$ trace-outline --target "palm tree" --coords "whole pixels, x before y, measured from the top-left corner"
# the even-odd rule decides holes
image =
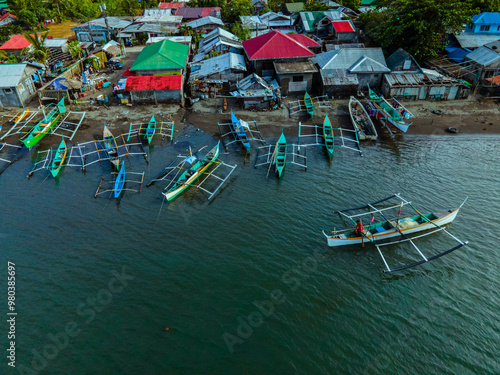
[[[33,34],[29,33],[24,33],[26,40],[31,43],[31,50],[30,55],[35,61],[40,63],[45,64],[49,53],[49,49],[43,45],[46,39],[47,39],[48,33],[39,36],[36,31],[33,31]]]

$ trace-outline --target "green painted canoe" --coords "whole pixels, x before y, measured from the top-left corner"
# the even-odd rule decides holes
[[[151,144],[152,140],[156,130],[156,121],[153,112],[153,115],[150,121],[147,126],[146,130],[146,134],[145,134],[148,141],[148,144]]]
[[[286,158],[286,152],[287,146],[286,139],[283,133],[283,131],[276,145],[276,151],[275,149],[276,157],[276,170],[278,174],[279,177],[281,177],[283,171],[285,166]]]
[[[55,154],[55,156],[49,169],[53,177],[55,178],[61,169],[66,158],[67,152],[67,147],[65,142],[63,138]]]
[[[306,92],[305,91],[304,100],[304,105],[305,103],[306,110],[310,117],[313,117],[313,114],[314,110],[312,100],[308,93]]]
[[[328,152],[330,159],[332,159],[334,150],[334,139],[333,128],[327,114],[326,114],[323,125],[323,135],[325,143],[326,148]]]
[[[44,136],[48,134],[53,127],[60,121],[62,114],[66,112],[64,105],[64,97],[55,105],[51,104],[45,108],[50,111],[45,114],[43,119],[35,126],[25,139],[21,140],[26,147],[31,148],[41,140]]]

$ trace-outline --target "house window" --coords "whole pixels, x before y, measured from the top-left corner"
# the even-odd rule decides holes
[[[12,93],[12,89],[8,88],[4,88],[3,90],[5,94],[10,94]]]
[[[303,80],[303,76],[293,76],[292,79],[293,82],[302,82]]]
[[[490,25],[481,25],[480,27],[480,31],[489,31],[490,29]]]
[[[500,26],[498,26],[497,29],[497,31],[500,31]]]

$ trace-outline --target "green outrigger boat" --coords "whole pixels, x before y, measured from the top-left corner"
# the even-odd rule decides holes
[[[276,167],[276,171],[277,173],[280,178],[282,174],[285,166],[286,158],[286,152],[287,146],[286,139],[283,133],[283,131],[279,139],[276,144],[276,150],[275,148],[276,158],[275,163]]]
[[[156,121],[154,115],[154,111],[152,117],[147,125],[146,131],[145,135],[148,141],[148,144],[151,144],[152,140],[156,130]]]
[[[306,109],[306,111],[312,119],[314,110],[312,100],[306,90],[304,97],[304,102]]]
[[[55,156],[50,167],[49,166],[49,170],[54,178],[56,177],[61,169],[66,158],[67,152],[67,147],[65,142],[63,138],[55,154]]]
[[[323,125],[323,135],[325,143],[326,148],[330,159],[332,159],[334,150],[334,139],[333,128],[327,114],[326,114]]]
[[[44,114],[44,118],[35,126],[25,139],[21,140],[27,148],[31,148],[41,140],[44,136],[48,134],[53,127],[60,121],[62,114],[66,112],[64,104],[64,97],[56,104],[51,104],[45,108],[51,110],[46,114]]]
[[[162,193],[169,202],[179,195],[196,181],[210,166],[213,163],[218,159],[219,153],[219,142],[215,147],[208,152],[203,160],[199,160],[194,156],[190,156],[185,159],[183,163],[191,164],[191,167],[186,169],[179,177],[172,187],[167,187],[168,191]]]

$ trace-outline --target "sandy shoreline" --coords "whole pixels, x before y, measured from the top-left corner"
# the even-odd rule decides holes
[[[157,121],[175,121],[175,134],[182,130],[184,126],[191,125],[213,135],[219,133],[217,122],[224,123],[230,120],[230,112],[222,113],[223,99],[209,99],[195,103],[191,108],[181,108],[177,105],[138,105],[128,106],[112,104],[108,107],[93,105],[86,103],[68,106],[70,111],[86,111],[84,120],[72,142],[83,142],[102,136],[102,128],[104,121],[115,135],[128,132],[130,122],[148,122],[154,110]],[[458,128],[460,133],[471,134],[500,134],[500,105],[492,101],[480,101],[461,100],[445,102],[411,101],[402,103],[416,116],[407,134],[445,134],[448,127],[452,126]],[[255,119],[264,137],[277,135],[284,129],[285,135],[297,136],[297,126],[300,121],[306,124],[320,124],[327,110],[316,110],[313,119],[308,119],[305,115],[300,114],[289,117],[287,102],[296,98],[288,98],[279,109],[271,111],[263,111],[241,110],[234,100],[229,100],[229,105],[238,117],[250,122]],[[347,99],[335,99],[330,101],[333,109],[327,111],[334,127],[352,128],[349,115]],[[18,112],[20,108],[3,108],[0,112],[0,121],[4,126],[0,134],[4,134],[11,125],[6,122]],[[14,144],[16,138],[9,136],[2,141]],[[388,132],[375,122],[377,127],[383,133]],[[438,109],[444,114],[438,115],[431,112]],[[30,109],[36,110],[36,106]]]

